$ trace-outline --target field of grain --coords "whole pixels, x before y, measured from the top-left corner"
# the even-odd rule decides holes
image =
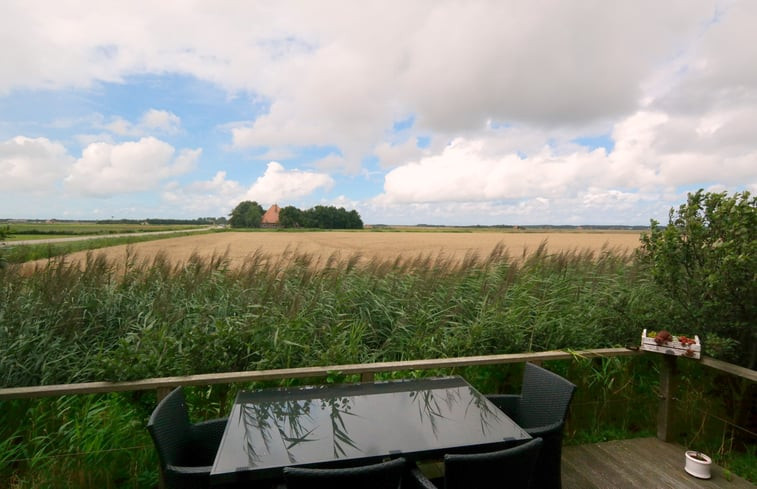
[[[193,253],[205,257],[225,255],[232,266],[238,265],[254,253],[261,253],[277,260],[286,254],[298,253],[311,255],[318,262],[322,263],[332,256],[345,259],[358,255],[363,259],[393,260],[398,257],[411,258],[431,256],[459,260],[471,252],[485,258],[499,245],[503,245],[511,257],[520,258],[537,249],[542,243],[546,243],[548,253],[579,250],[599,251],[608,248],[622,253],[635,249],[639,244],[639,232],[400,232],[334,232],[230,232],[171,238],[128,245],[122,245],[96,250],[94,254],[103,254],[114,263],[124,262],[129,257],[148,261],[161,252],[176,263],[185,262]],[[66,261],[75,262],[84,260],[87,252],[78,252],[68,256]]]

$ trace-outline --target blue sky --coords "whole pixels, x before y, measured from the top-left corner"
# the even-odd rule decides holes
[[[0,4],[0,218],[189,218],[227,215],[241,199],[301,208],[330,204],[358,210],[366,223],[407,224],[647,224],[651,218],[665,221],[669,209],[699,187],[712,191],[757,191],[757,63],[744,62],[757,58],[757,3],[748,1],[628,2],[427,1],[409,2],[226,2],[180,1],[150,2],[10,1]]]

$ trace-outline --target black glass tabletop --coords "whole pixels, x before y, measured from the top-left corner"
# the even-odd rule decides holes
[[[521,428],[460,377],[441,378],[355,384],[332,385],[240,392],[235,401],[211,474],[214,482],[277,477],[286,466],[322,464],[330,462],[402,456],[411,460],[436,456],[446,453],[531,438]]]

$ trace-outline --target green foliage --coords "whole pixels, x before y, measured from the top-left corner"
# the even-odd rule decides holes
[[[0,227],[0,268],[4,268],[7,264],[7,261],[5,257],[4,250],[5,243],[4,243],[6,239],[9,234],[9,226]]]
[[[281,209],[279,216],[279,222],[282,227],[287,228],[298,228],[337,229],[363,229],[363,222],[356,210],[348,211],[342,207],[338,208],[331,206],[319,206],[303,211],[292,206],[288,206]]]
[[[638,343],[640,329],[669,323],[662,313],[667,300],[633,257],[606,250],[548,254],[544,245],[525,261],[511,259],[502,247],[485,256],[469,255],[462,262],[427,256],[368,261],[357,255],[318,262],[312,255],[288,253],[278,260],[261,254],[251,255],[241,267],[231,268],[225,255],[204,259],[196,256],[177,266],[160,254],[148,263],[132,255],[119,268],[93,253],[82,268],[57,258],[29,275],[13,265],[0,271],[0,384],[4,387],[104,380],[116,381],[189,374],[548,350],[606,347]],[[157,459],[144,427],[155,397],[134,395],[82,396],[52,400],[2,402],[0,412],[0,487],[154,487],[157,479]],[[547,365],[580,386],[566,434],[568,443],[648,433],[655,427],[657,357],[649,354],[637,358],[556,362]],[[377,378],[462,373],[484,391],[516,391],[521,367],[507,365],[447,371],[422,371],[380,374]],[[188,394],[195,419],[211,418],[226,413],[236,385],[192,389]],[[327,380],[346,380],[334,371]],[[693,384],[677,396],[698,390]],[[724,399],[719,391],[708,397]]]
[[[326,206],[319,205],[303,211],[293,206],[286,206],[279,211],[279,225],[284,228],[338,229],[363,229],[363,222],[356,210],[348,211],[342,207]],[[260,226],[264,210],[257,202],[245,201],[237,205],[230,215],[231,217],[229,221],[232,227],[239,228],[255,228]]]
[[[299,209],[293,206],[286,206],[280,210],[279,217],[279,222],[282,227],[287,228],[295,228],[304,227],[305,220],[304,222],[303,212]]]
[[[151,441],[144,427],[149,411],[128,398],[129,394],[109,394],[105,395],[71,396],[34,400],[5,401],[0,403],[3,425],[0,430],[0,487],[19,489],[44,487],[53,489],[97,487],[158,487],[157,461]],[[6,423],[13,419],[23,419],[23,424],[9,430]]]
[[[232,228],[256,228],[260,227],[261,222],[264,211],[262,207],[255,201],[243,201],[236,206],[231,212],[229,222]]]
[[[500,248],[485,258],[470,256],[460,264],[443,257],[424,257],[360,263],[359,255],[317,263],[312,256],[290,252],[277,261],[261,254],[252,255],[241,267],[232,269],[223,255],[208,259],[193,258],[176,266],[162,255],[147,263],[130,256],[123,271],[93,252],[82,267],[56,259],[28,276],[13,266],[2,271],[0,289],[0,385],[13,386],[103,380],[121,380],[222,371],[545,350],[549,349],[603,347],[633,343],[656,305],[652,296],[639,292],[646,284],[629,257],[606,253],[566,253],[549,256],[543,247],[525,263],[514,262]]]
[[[584,444],[633,437],[654,436],[656,429],[655,413],[659,402],[656,387],[659,381],[659,374],[654,362],[660,360],[651,354],[638,357],[628,358],[613,357],[609,358],[582,358],[577,356],[572,362],[553,362],[549,365],[550,369],[571,380],[577,387],[565,431],[567,444]]]
[[[754,326],[757,319],[757,199],[746,192],[729,196],[725,193],[705,193],[701,190],[688,196],[687,201],[676,210],[670,209],[668,226],[662,228],[653,220],[651,224],[651,232],[642,237],[641,258],[649,265],[652,276],[669,302],[663,313],[674,323],[686,326],[686,330],[698,332],[703,338],[707,354],[739,363],[754,369],[757,361],[757,331]]]
[[[363,229],[363,223],[359,215],[356,210],[347,211],[342,207],[338,208],[331,206],[321,206],[319,205],[307,210],[302,213],[302,218],[304,227],[326,229]]]

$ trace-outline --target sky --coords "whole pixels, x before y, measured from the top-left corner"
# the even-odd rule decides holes
[[[0,218],[71,219],[226,217],[241,200],[307,209],[320,204],[357,210],[366,224],[507,225],[645,225],[653,218],[666,224],[669,210],[683,203],[693,190],[757,193],[757,1],[638,0],[350,1],[211,1],[3,0],[0,4]]]

